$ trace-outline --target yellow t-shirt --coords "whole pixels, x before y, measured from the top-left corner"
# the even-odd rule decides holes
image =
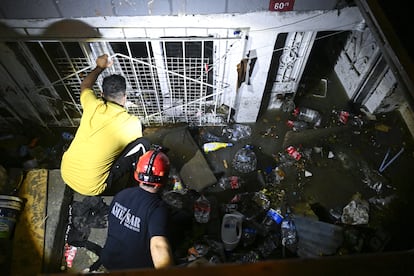
[[[81,92],[80,101],[83,108],[83,113],[79,127],[73,140],[69,148],[63,155],[61,165],[61,174],[64,182],[77,192],[84,195],[97,195],[103,192],[106,187],[105,181],[108,177],[109,171],[113,162],[126,146],[132,141],[142,136],[142,127],[139,118],[128,113],[126,109],[114,103],[106,102],[96,96],[91,89],[86,89]]]

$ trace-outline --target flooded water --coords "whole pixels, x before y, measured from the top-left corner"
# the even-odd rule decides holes
[[[269,203],[268,208],[281,209],[283,216],[289,209],[293,216],[309,218],[341,227],[344,239],[334,254],[372,253],[376,252],[412,249],[414,245],[411,230],[414,193],[410,178],[410,174],[413,169],[413,140],[398,113],[382,114],[373,119],[368,118],[349,105],[340,87],[336,88],[334,78],[328,80],[328,92],[326,97],[316,97],[311,93],[299,94],[295,102],[296,107],[307,107],[319,111],[323,119],[320,127],[294,132],[286,124],[287,120],[294,120],[292,113],[280,110],[268,111],[259,117],[255,124],[247,124],[251,129],[251,136],[233,142],[233,146],[204,154],[210,168],[217,178],[238,176],[242,184],[238,189],[220,190],[214,185],[203,190],[195,195],[204,194],[212,203],[214,214],[206,225],[194,224],[189,234],[192,242],[203,240],[206,236],[220,241],[220,223],[225,212],[222,206],[236,202],[239,211],[247,218],[247,225],[252,221],[261,225],[264,213],[258,204],[249,204],[234,200],[239,195],[248,195],[245,200],[250,202],[255,201],[254,195],[262,191]],[[249,144],[257,156],[257,163],[253,172],[241,172],[234,168],[232,162],[238,150]],[[366,223],[350,225],[341,220],[346,206],[352,202],[363,202],[367,208]],[[200,149],[204,142],[211,141],[198,134],[206,132],[229,142],[223,135],[223,127],[189,128]],[[227,262],[241,262],[237,257],[249,250],[257,250],[258,244],[267,238],[261,238],[251,247],[238,246],[227,258]],[[360,116],[357,124],[353,125],[351,120],[345,124],[340,122],[337,114],[331,112],[345,110]],[[259,259],[287,257],[283,252],[284,247],[277,247],[267,258],[260,255]],[[293,159],[286,151],[287,146],[294,146],[301,155],[299,160]],[[282,179],[274,180],[275,167],[279,169]],[[331,236],[321,243],[325,246],[333,241]],[[258,177],[259,170],[267,183],[261,182]],[[188,241],[181,241],[189,248],[192,244]],[[313,239],[320,239],[321,232],[316,234]],[[193,177],[197,177],[196,170]],[[281,234],[280,229],[275,232]]]
[[[198,248],[200,254],[210,262],[240,263],[315,255],[346,255],[358,253],[374,253],[386,251],[400,251],[414,248],[414,239],[412,235],[414,192],[411,174],[414,168],[414,143],[398,112],[377,115],[375,119],[369,119],[355,107],[349,105],[347,98],[334,75],[325,76],[328,89],[326,95],[310,85],[303,86],[294,100],[295,107],[306,107],[318,111],[322,118],[321,125],[316,128],[311,125],[306,129],[294,132],[287,124],[287,120],[297,120],[292,111],[274,110],[263,112],[254,124],[241,124],[251,129],[249,135],[241,139],[231,140],[223,131],[226,127],[231,129],[234,125],[218,127],[190,127],[186,125],[147,129],[144,135],[154,143],[168,142],[168,154],[174,167],[180,169],[188,165],[198,149],[206,163],[187,172],[193,181],[183,181],[184,186],[190,189],[185,193],[174,198],[181,204],[180,208],[173,207],[175,223],[172,243],[175,249],[175,256],[179,263],[189,262],[189,249]],[[222,220],[225,214],[236,211],[244,215],[241,232],[250,231],[249,239],[243,235],[238,245],[230,251],[222,251]],[[281,224],[267,225],[265,213],[270,209],[279,210],[286,220],[289,216],[297,223],[296,249],[291,249],[283,238],[284,232]],[[248,172],[238,170],[233,162],[237,152],[248,144],[256,157],[253,168]],[[193,202],[203,194],[210,202],[211,208],[208,223],[197,223],[193,215]],[[352,225],[342,219],[351,202],[362,203],[353,214],[359,215],[359,219],[365,219],[364,223]],[[215,141],[214,136],[220,141],[231,142],[233,146],[208,153],[202,153],[203,142]],[[203,182],[206,170],[211,172],[217,182],[196,191],[190,188],[198,182]],[[332,111],[347,111],[351,113],[347,123],[341,123],[338,113]],[[231,179],[226,189],[220,188],[218,183],[224,178]],[[286,150],[291,146],[297,150],[298,158],[294,159]],[[58,167],[60,159],[53,159],[51,168]],[[353,121],[352,114],[361,116]],[[206,138],[206,133],[210,134],[210,138]]]

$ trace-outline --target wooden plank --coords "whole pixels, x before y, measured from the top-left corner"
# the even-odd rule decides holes
[[[47,178],[48,172],[45,168],[28,171],[22,184],[19,191],[18,196],[25,201],[25,205],[16,225],[13,241],[11,275],[34,275],[42,272],[43,260],[44,244],[47,198]]]

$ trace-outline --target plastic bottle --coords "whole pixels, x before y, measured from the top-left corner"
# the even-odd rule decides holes
[[[222,136],[223,136],[232,141],[236,142],[240,140],[248,137],[251,136],[251,127],[247,125],[238,124],[234,124],[231,126],[227,126],[223,128],[222,132]]]
[[[287,99],[282,103],[281,108],[283,112],[292,112],[295,108],[295,104],[293,100],[291,99]]]
[[[304,121],[298,121],[288,120],[286,123],[286,125],[292,129],[294,131],[300,131],[308,128],[308,124]]]
[[[181,193],[185,193],[186,191],[186,189],[185,189],[179,176],[175,175],[172,176],[173,191]]]
[[[260,257],[258,253],[254,251],[250,251],[246,253],[244,253],[242,254],[239,259],[239,262],[244,263],[253,263],[258,262]]]
[[[296,160],[300,160],[302,156],[297,150],[295,147],[291,146],[290,146],[286,148],[286,152],[293,158]]]
[[[203,128],[200,132],[200,138],[201,138],[203,142],[207,143],[208,142],[223,142],[223,138],[215,135],[208,131],[204,129]]]
[[[242,242],[243,247],[246,247],[252,245],[256,239],[257,233],[256,229],[251,227],[244,227],[242,230],[241,242]]]
[[[237,151],[234,157],[232,162],[234,169],[240,172],[244,173],[248,173],[253,171],[256,170],[257,162],[257,160],[255,152],[253,151],[253,147],[250,145],[245,145],[245,146]]]
[[[286,176],[284,171],[279,167],[278,166],[274,168],[273,168],[271,172],[268,174],[267,181],[270,185],[277,185],[281,183],[281,181],[283,181],[285,177]]]
[[[233,146],[233,144],[232,143],[218,142],[209,142],[204,144],[203,145],[203,149],[205,153],[206,153],[218,150],[224,148]]]
[[[223,190],[234,189],[238,189],[241,187],[242,183],[241,179],[237,176],[230,176],[228,177],[223,177],[219,179],[218,184]]]
[[[266,195],[264,190],[260,190],[262,191],[255,192],[253,195],[251,200],[257,204],[257,206],[261,207],[265,211],[269,209],[270,205],[270,201]]]
[[[266,212],[266,215],[262,223],[267,227],[272,227],[272,225],[279,224],[283,221],[283,215],[282,217],[280,208],[275,209],[271,208]]]
[[[195,201],[194,206],[194,216],[197,222],[200,223],[206,223],[209,221],[210,215],[210,207],[211,209],[210,203],[207,198],[203,195],[202,195]]]
[[[305,122],[314,124],[315,128],[316,127],[320,126],[322,118],[321,117],[320,113],[317,111],[309,108],[303,107],[298,107],[294,109],[293,115],[298,118],[297,119]]]
[[[297,235],[296,228],[295,224],[290,215],[288,211],[285,215],[285,217],[282,222],[281,225],[282,245],[285,246],[291,246],[297,243]]]
[[[266,258],[272,254],[279,245],[279,240],[280,238],[277,234],[273,233],[272,233],[265,237],[265,239],[258,245],[257,249],[260,254],[263,258]]]
[[[183,194],[175,191],[173,190],[165,192],[162,196],[163,200],[169,205],[178,209],[182,209],[184,205],[183,200]]]

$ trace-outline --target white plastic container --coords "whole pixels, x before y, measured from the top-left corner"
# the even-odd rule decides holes
[[[230,251],[236,248],[240,240],[242,232],[242,227],[243,215],[237,212],[226,214],[223,217],[221,231],[221,238],[223,242],[224,246],[225,251]]]

